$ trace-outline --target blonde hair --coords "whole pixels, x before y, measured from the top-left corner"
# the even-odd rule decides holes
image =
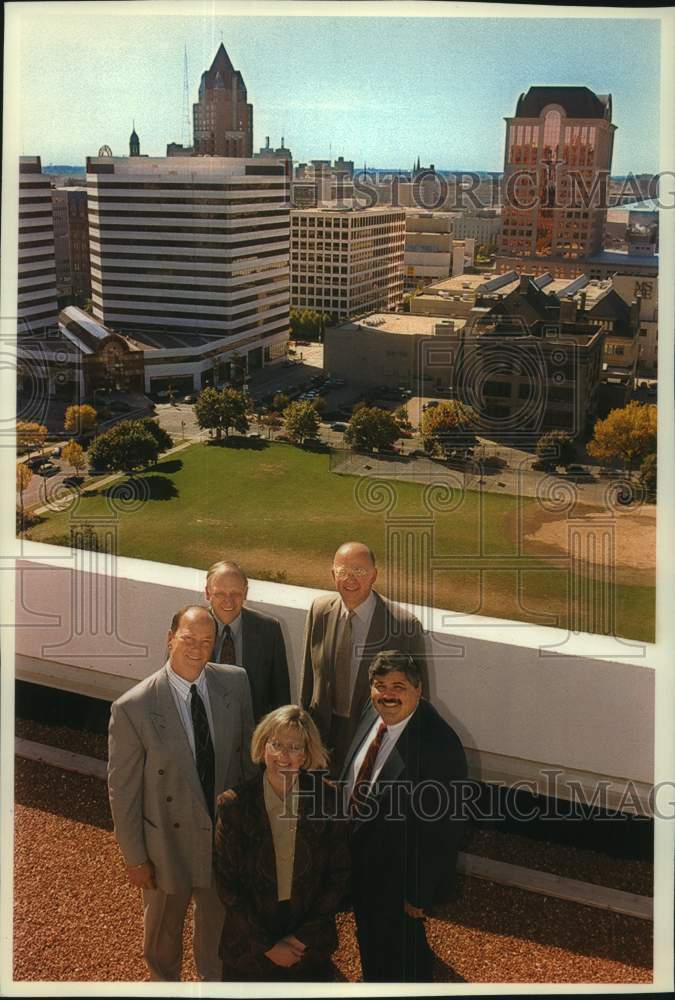
[[[278,708],[264,716],[254,730],[251,742],[251,758],[254,763],[261,763],[264,759],[265,745],[281,730],[287,728],[295,728],[303,737],[306,755],[303,767],[308,770],[322,769],[327,766],[328,754],[322,743],[317,727],[309,714],[297,705],[286,705]]]

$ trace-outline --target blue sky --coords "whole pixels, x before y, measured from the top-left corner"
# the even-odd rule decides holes
[[[174,4],[170,15],[117,16],[113,3],[71,6],[27,4],[20,10],[19,111],[11,122],[21,154],[42,156],[43,163],[81,163],[106,142],[116,155],[126,155],[133,119],[145,154],[164,155],[167,141],[181,141],[184,44],[188,52],[190,105],[196,99],[200,73],[210,65],[222,37],[234,66],[242,72],[254,110],[254,146],[263,146],[267,134],[275,146],[283,135],[296,160],[343,155],[360,166],[409,167],[417,157],[440,168],[500,170],[503,162],[504,117],[513,114],[519,94],[533,84],[584,84],[599,93],[612,93],[616,134],[613,174],[658,170],[659,88],[659,23],[657,19],[456,17],[256,17],[196,14],[185,17],[186,4]]]

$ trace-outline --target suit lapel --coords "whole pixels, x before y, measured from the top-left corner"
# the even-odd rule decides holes
[[[226,788],[227,773],[232,750],[232,738],[234,730],[232,700],[222,677],[208,663],[205,668],[209,699],[214,728],[213,737],[215,760],[215,790],[217,795]]]
[[[242,608],[241,615],[242,659],[242,666],[246,667],[246,663],[255,663],[258,658],[258,653],[260,644],[260,640],[258,632],[253,626],[253,619],[249,612],[246,608]]]
[[[191,748],[174,699],[167,673],[167,665],[158,677],[157,687],[156,711],[150,713],[151,720],[158,735],[171,749],[171,754],[194,791],[197,801],[203,803],[204,797]]]
[[[362,744],[365,737],[369,730],[372,726],[377,714],[371,703],[364,713],[359,722],[356,729],[355,734],[348,750],[340,780],[346,780],[348,776],[355,755]]]
[[[364,648],[361,650],[359,662],[351,704],[351,718],[358,717],[368,697],[369,691],[368,668],[376,652],[382,648],[387,631],[387,607],[379,594],[375,593],[375,605]]]
[[[341,600],[337,594],[333,601],[328,604],[324,611],[323,643],[325,659],[329,666],[327,688],[332,689],[334,681],[334,658],[337,627],[340,618]]]

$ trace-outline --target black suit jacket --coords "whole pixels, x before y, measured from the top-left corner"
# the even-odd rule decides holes
[[[276,708],[291,703],[289,677],[285,644],[279,621],[269,615],[244,607],[241,612],[242,624],[242,663],[238,664],[246,670],[250,684],[254,718],[256,723],[266,714]]]
[[[378,776],[360,819],[355,817],[352,828],[353,895],[384,911],[390,906],[400,907],[402,899],[428,912],[435,903],[450,899],[454,893],[457,853],[467,825],[461,816],[461,783],[466,777],[466,758],[458,736],[426,699],[422,698]],[[348,752],[342,779],[347,780],[353,759],[377,717],[371,704],[365,711]]]

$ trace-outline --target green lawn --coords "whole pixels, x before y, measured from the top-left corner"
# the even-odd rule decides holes
[[[372,485],[370,501],[362,499],[369,481],[330,472],[328,454],[316,454],[283,444],[239,447],[194,445],[169,457],[128,484],[142,500],[128,505],[122,496],[110,498],[111,487],[92,485],[70,511],[51,515],[30,530],[32,540],[68,544],[71,525],[114,514],[120,555],[202,568],[225,555],[240,561],[251,577],[329,589],[332,552],[343,540],[360,539],[375,549],[381,564],[380,589],[397,599],[456,610],[567,627],[570,622],[568,603],[568,571],[564,565],[519,549],[513,527],[518,504],[528,507],[535,500],[471,492],[449,496],[449,508],[429,511],[424,501],[425,487],[417,483],[389,482],[394,506],[388,511],[377,507],[378,491]],[[654,586],[612,586],[617,635],[654,641]],[[436,562],[425,575],[419,553],[426,548]],[[577,620],[583,630],[597,631],[592,617],[583,612]],[[595,583],[592,604],[598,607],[604,595]]]

